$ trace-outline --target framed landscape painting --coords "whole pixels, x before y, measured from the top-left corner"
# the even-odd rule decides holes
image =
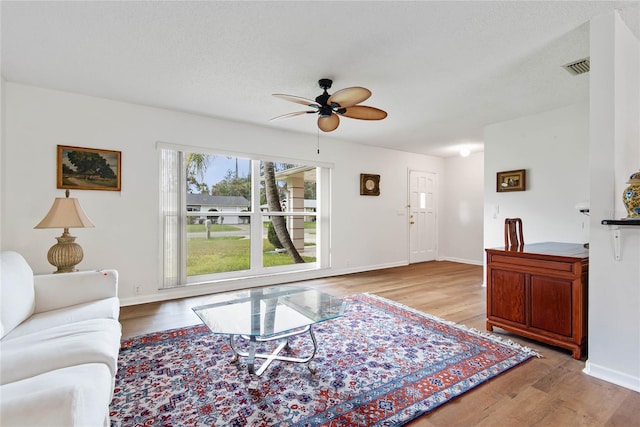
[[[57,145],[57,188],[64,189],[121,191],[121,152],[118,151]]]

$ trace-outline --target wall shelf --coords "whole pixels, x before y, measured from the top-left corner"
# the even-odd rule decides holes
[[[610,228],[613,234],[614,252],[614,256],[616,261],[620,261],[621,257],[621,240],[620,227],[627,227],[640,226],[640,219],[623,219],[619,220],[609,219],[601,220],[601,224],[610,226]]]
[[[626,219],[620,220],[606,219],[601,221],[602,226],[603,225],[607,225],[626,226],[640,226],[640,219]]]

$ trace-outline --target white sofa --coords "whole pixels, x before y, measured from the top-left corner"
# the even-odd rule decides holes
[[[121,334],[121,326],[118,321],[120,307],[117,295],[118,273],[114,270],[109,270],[56,274],[35,275],[23,257],[15,252],[0,252],[0,423],[3,427],[16,426],[65,426],[109,426],[109,405],[112,398]]]

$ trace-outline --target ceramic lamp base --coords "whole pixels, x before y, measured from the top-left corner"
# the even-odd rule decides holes
[[[51,247],[48,252],[47,257],[49,263],[58,269],[53,273],[64,273],[78,271],[75,266],[81,262],[83,258],[83,251],[80,245],[75,242],[76,237],[72,236],[66,231],[62,236],[56,238],[58,243]]]

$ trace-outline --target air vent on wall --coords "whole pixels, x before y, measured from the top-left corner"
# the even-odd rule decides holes
[[[572,62],[563,66],[563,68],[567,70],[570,74],[574,75],[578,75],[586,73],[590,71],[590,58],[588,57],[586,58]]]

